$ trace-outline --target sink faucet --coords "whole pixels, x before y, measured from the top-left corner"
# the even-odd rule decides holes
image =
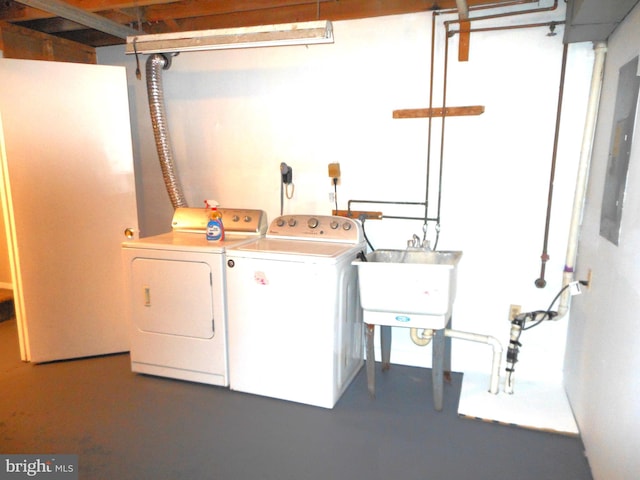
[[[415,234],[414,233],[411,239],[407,241],[407,249],[419,249],[430,250],[430,246],[429,242],[425,238],[424,242],[421,242],[420,238]]]

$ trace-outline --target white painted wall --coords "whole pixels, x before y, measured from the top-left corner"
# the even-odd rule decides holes
[[[431,13],[334,22],[335,45],[188,53],[176,57],[164,77],[168,117],[178,168],[188,202],[199,207],[205,198],[217,198],[223,206],[264,208],[271,220],[280,213],[279,164],[284,161],[294,168],[295,196],[285,204],[284,213],[330,214],[328,162],[340,162],[342,174],[338,192],[340,208],[345,209],[349,199],[424,201],[428,126],[427,119],[392,120],[393,109],[428,107]],[[449,106],[484,105],[487,111],[482,116],[447,119],[439,249],[463,250],[453,322],[457,329],[495,336],[507,347],[510,326],[507,320],[510,303],[520,304],[526,310],[545,309],[559,290],[593,55],[591,45],[571,45],[568,64],[562,130],[555,184],[546,289],[537,289],[533,282],[539,276],[562,51],[562,29],[552,38],[544,28],[472,34],[469,63],[457,63],[457,37],[450,39]],[[134,78],[135,58],[124,56],[122,47],[99,48],[98,62],[128,66],[142,235],[168,231],[172,212],[158,165],[147,107],[145,83]],[[524,334],[516,377],[561,379],[568,319],[554,324],[546,324]],[[386,220],[366,223],[367,234],[376,248],[403,248],[413,233],[421,234],[421,222]],[[490,371],[491,348],[454,340],[453,367],[455,371]],[[413,346],[406,330],[394,330],[392,362],[429,367],[431,348]],[[434,107],[441,103],[443,28],[438,28]],[[515,24],[564,19],[564,5],[557,11],[500,21]],[[439,161],[440,121],[434,121],[432,162]],[[432,175],[431,202],[435,208],[437,167]],[[388,215],[399,211],[378,207]],[[435,237],[432,224],[428,236]]]
[[[579,424],[594,478],[608,480],[637,478],[640,473],[640,458],[637,452],[640,424],[640,383],[638,375],[640,368],[640,330],[638,326],[638,312],[640,308],[640,192],[637,187],[640,183],[640,122],[636,119],[623,212],[619,246],[614,245],[599,235],[601,205],[612,130],[619,68],[640,54],[640,5],[637,5],[609,39],[601,103],[594,146],[589,187],[581,237],[578,267],[583,272],[590,268],[594,271],[593,288],[588,294],[576,299],[570,325],[565,371],[566,383],[569,397]]]

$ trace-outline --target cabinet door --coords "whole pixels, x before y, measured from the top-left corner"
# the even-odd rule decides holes
[[[138,235],[126,77],[124,68],[38,61],[0,59],[0,138],[2,194],[22,355],[24,360],[40,362],[120,352],[129,350],[128,326],[126,321],[120,251],[126,228]]]

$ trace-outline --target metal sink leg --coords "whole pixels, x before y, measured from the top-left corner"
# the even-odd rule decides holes
[[[368,391],[371,398],[375,398],[375,367],[374,344],[375,325],[371,324],[365,324],[366,330],[365,329],[366,339],[366,370]]]
[[[433,393],[434,407],[436,411],[441,411],[443,407],[443,384],[444,380],[443,376],[444,366],[445,340],[444,329],[439,330],[435,330],[432,341],[432,377]]]
[[[386,371],[390,369],[390,361],[391,339],[391,335],[392,335],[390,326],[380,326],[381,344],[381,353],[382,367],[382,371]]]

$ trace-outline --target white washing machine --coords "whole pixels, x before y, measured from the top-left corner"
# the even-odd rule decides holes
[[[358,293],[357,270],[351,263],[365,249],[364,236],[360,222],[349,218],[326,216],[291,215],[279,217],[272,221],[265,237],[227,250],[227,294],[229,317],[229,355],[230,389],[332,409],[363,364],[363,325]]]
[[[123,243],[122,251],[128,299],[128,312],[131,328],[131,369],[135,372],[223,386],[228,386],[227,317],[225,290],[225,253],[228,248],[252,241],[264,235],[267,227],[266,213],[260,210],[220,208],[225,229],[224,241],[208,242],[205,235],[209,212],[202,208],[177,208],[172,221],[173,232]]]

